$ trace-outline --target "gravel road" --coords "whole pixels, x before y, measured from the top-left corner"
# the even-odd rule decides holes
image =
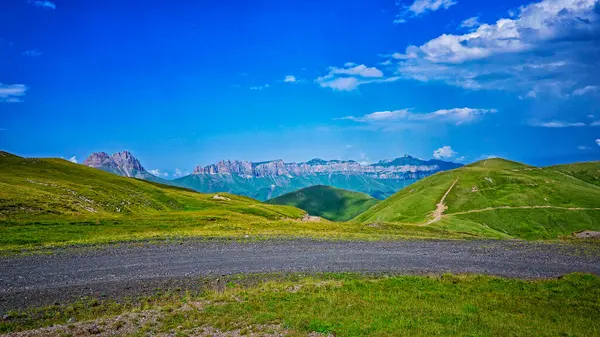
[[[178,244],[124,244],[91,249],[80,248],[56,250],[46,255],[0,257],[0,312],[15,308],[66,301],[83,296],[124,296],[140,294],[152,289],[187,286],[193,286],[201,280],[223,278],[227,275],[262,273],[286,273],[353,272],[408,274],[477,273],[520,278],[540,278],[555,277],[572,272],[600,273],[600,255],[597,250],[572,244],[523,242],[519,241],[448,241],[342,242],[303,240],[270,240],[251,242],[210,241],[188,241]]]

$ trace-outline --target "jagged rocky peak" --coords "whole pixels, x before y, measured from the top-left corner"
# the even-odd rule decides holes
[[[104,152],[96,152],[87,157],[83,163],[84,165],[95,168],[100,169],[123,176],[142,178],[149,175],[137,159],[128,151],[122,151],[116,153],[111,156]]]
[[[84,160],[83,164],[90,167],[99,168],[107,165],[116,166],[116,164],[108,154],[104,152],[97,152],[90,155]]]
[[[118,168],[120,169],[124,176],[133,177],[137,177],[138,173],[145,172],[145,170],[140,163],[138,159],[137,159],[128,151],[116,152],[118,153],[113,154],[112,158],[117,165]]]

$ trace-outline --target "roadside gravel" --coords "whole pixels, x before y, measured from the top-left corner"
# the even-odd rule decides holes
[[[209,279],[218,282],[228,275],[241,274],[346,272],[405,274],[473,273],[532,279],[555,277],[574,272],[600,274],[600,256],[597,249],[586,249],[576,244],[524,242],[520,241],[464,241],[420,240],[385,242],[289,240],[252,241],[248,242],[220,240],[208,241],[190,241],[172,244],[120,244],[91,249],[58,249],[44,255],[0,257],[0,312],[32,305],[41,305],[73,300],[85,296],[102,296],[113,297],[134,296],[151,292],[157,288],[187,288],[201,286]]]

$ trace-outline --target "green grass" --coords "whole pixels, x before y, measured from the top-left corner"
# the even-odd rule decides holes
[[[464,239],[481,238],[481,234],[431,227],[423,227],[393,223],[381,223],[374,225],[355,223],[339,223],[326,221],[318,222],[305,222],[289,220],[271,220],[254,216],[241,216],[237,213],[226,212],[200,211],[196,212],[169,213],[162,215],[137,215],[96,218],[84,217],[59,217],[52,219],[13,220],[0,222],[0,254],[10,254],[63,246],[105,244],[123,242],[148,241],[178,241],[191,238],[200,239],[223,239],[256,240],[284,238],[306,238],[334,240],[389,240],[412,239]]]
[[[594,175],[600,163],[571,164],[567,173],[555,168],[541,169],[502,160],[489,160],[451,171],[437,174],[409,186],[387,200],[377,203],[351,222],[300,222],[305,211],[295,207],[267,204],[250,198],[220,193],[225,199],[215,199],[213,194],[202,194],[187,189],[119,176],[59,159],[28,159],[0,152],[0,254],[58,246],[103,244],[115,242],[149,240],[180,240],[186,238],[234,238],[243,239],[284,238],[307,238],[345,240],[391,240],[411,238],[498,238],[552,239],[569,236],[571,232],[585,229],[600,230],[600,212],[588,208],[600,207],[600,186],[595,184]],[[319,187],[300,203],[312,214],[343,221],[373,200],[365,195]],[[427,226],[420,226],[430,219],[438,201],[457,178],[458,182],[446,199],[448,209],[440,221]],[[467,210],[506,206],[550,205],[560,207],[578,207],[586,210],[544,209],[506,209],[464,214]],[[568,172],[584,177],[584,181],[568,174]]]
[[[388,199],[374,206],[354,219],[363,223],[381,221],[424,224],[432,219],[432,212],[448,189],[457,181],[445,200],[446,209],[444,217],[449,218],[444,222],[431,224],[431,226],[453,230],[459,230],[455,225],[465,229],[465,223],[474,228],[473,224],[513,237],[531,239],[547,239],[570,235],[572,232],[586,229],[593,230],[600,230],[600,213],[596,209],[600,208],[600,186],[595,175],[600,169],[600,162],[577,164],[560,167],[539,168],[500,159],[490,159],[450,171],[439,173],[424,179],[402,190]],[[555,207],[543,209],[530,209],[518,208],[530,206]],[[484,210],[489,208],[496,209],[483,212],[463,214],[467,212]],[[512,207],[516,209],[502,209],[502,207]]]
[[[99,170],[76,164],[60,159],[29,159],[16,156],[0,151],[0,220],[21,219],[41,219],[45,217],[86,215],[96,219],[107,216],[141,214],[162,214],[170,212],[217,210],[226,210],[244,215],[253,215],[272,219],[301,217],[304,212],[292,207],[267,205],[249,198],[230,195],[222,195],[230,200],[213,199],[213,195],[197,193],[191,190],[130,178],[122,177]]]
[[[327,274],[308,277],[293,275],[277,280],[268,280],[252,286],[243,286],[244,280],[234,278],[218,291],[157,294],[150,297],[122,302],[87,300],[68,305],[29,309],[23,312],[10,312],[11,319],[0,322],[0,333],[65,323],[70,317],[80,321],[144,310],[157,310],[158,316],[155,321],[139,326],[138,336],[167,331],[185,335],[201,326],[217,328],[223,331],[250,331],[264,325],[274,324],[292,336],[304,336],[312,331],[337,336],[397,336],[434,335],[473,336],[477,335],[498,336],[591,336],[600,334],[600,323],[597,319],[600,311],[600,277],[573,273],[559,279],[529,281],[472,275],[414,276],[364,276],[353,274]]]
[[[550,167],[555,170],[577,178],[583,181],[596,185],[600,186],[600,162],[597,161],[593,162],[587,162],[571,164],[559,165]]]
[[[311,215],[318,216],[334,221],[348,221],[365,211],[379,201],[366,194],[345,190],[329,186],[318,185],[298,190],[267,201],[268,204],[284,205],[293,206],[305,210]]]
[[[481,234],[437,228],[423,228],[409,224],[389,223],[367,224],[355,222],[335,223],[324,220],[320,222],[303,222],[299,220],[306,212],[295,207],[265,204],[253,199],[222,193],[218,194],[228,200],[215,199],[213,194],[203,194],[187,189],[119,176],[59,159],[26,159],[0,151],[0,253],[5,254],[56,247],[103,244],[130,241],[144,241],[181,240],[187,238],[233,238],[247,240],[274,238],[306,238],[344,240],[393,240],[409,238],[439,238],[460,239],[480,237]]]

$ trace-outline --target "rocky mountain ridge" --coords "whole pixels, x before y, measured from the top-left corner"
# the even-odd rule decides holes
[[[111,156],[104,152],[99,152],[93,153],[84,160],[83,165],[99,169],[123,176],[145,179],[152,175],[146,171],[137,158],[136,158],[128,151],[122,151],[116,153]]]
[[[248,161],[226,160],[206,166],[198,166],[192,174],[173,180],[167,180],[151,175],[129,151],[121,151],[110,156],[104,152],[93,153],[82,164],[123,176],[136,178],[193,189],[205,193],[227,192],[250,197],[263,201],[310,186],[325,185],[365,193],[381,200],[418,180],[438,172],[456,168],[463,165],[437,160],[423,160],[407,155],[391,160],[384,160],[374,164],[366,165],[350,160],[329,160],[315,159],[301,163],[287,163],[282,160],[252,163]]]
[[[441,171],[457,168],[463,165],[439,160],[423,160],[406,155],[392,160],[384,160],[374,164],[365,165],[351,160],[346,161],[338,160],[327,161],[320,159],[315,159],[301,163],[286,163],[282,160],[255,163],[247,161],[227,160],[206,166],[196,166],[193,175],[213,175],[226,174],[243,176],[247,178],[288,176],[289,177],[328,173],[357,174],[363,174],[373,178],[384,179],[419,178],[424,175],[429,175]]]

